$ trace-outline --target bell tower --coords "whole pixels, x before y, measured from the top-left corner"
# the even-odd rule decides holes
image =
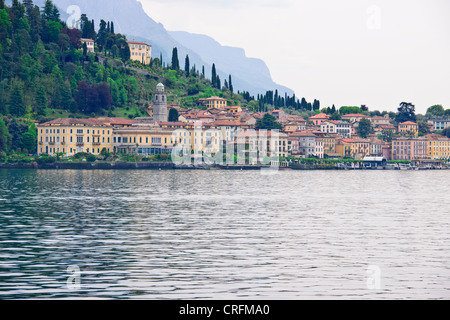
[[[168,120],[167,96],[164,86],[161,82],[156,87],[156,91],[154,95],[153,104],[153,117],[154,121],[159,122],[167,122]]]

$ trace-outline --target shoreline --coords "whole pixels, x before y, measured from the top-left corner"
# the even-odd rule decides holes
[[[415,170],[411,169],[400,169],[377,167],[379,168],[359,168],[329,167],[325,167],[318,165],[306,165],[291,167],[287,167],[271,168],[270,166],[256,165],[189,165],[178,166],[170,162],[81,162],[59,162],[43,164],[39,164],[35,163],[0,163],[0,169],[9,169],[13,170],[18,169],[47,170],[212,170],[253,171],[257,170],[276,171],[294,170],[303,171],[352,171],[356,170],[365,171],[413,171],[436,170],[449,170],[450,167],[435,168],[421,167],[416,167]]]

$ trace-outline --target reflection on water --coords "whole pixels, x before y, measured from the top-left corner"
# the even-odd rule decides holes
[[[253,172],[200,171],[65,171],[0,170],[0,299],[54,298],[239,299],[395,298],[427,298],[450,299],[449,184],[450,172],[388,172],[288,171],[268,176]],[[72,274],[66,269],[70,266],[78,266],[81,271],[79,290],[69,289],[67,281]],[[380,271],[380,288],[371,288],[368,266],[377,266]]]

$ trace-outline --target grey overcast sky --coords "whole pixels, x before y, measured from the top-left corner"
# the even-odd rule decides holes
[[[428,107],[434,104],[441,104],[446,108],[450,108],[450,0],[249,0],[140,0],[148,14],[171,31],[183,31],[208,35],[224,45],[244,48],[247,56],[263,59],[269,67],[274,81],[293,89],[297,96],[304,97],[309,101],[319,98],[322,108],[334,104],[338,107],[342,106],[366,104],[371,110],[383,110],[394,111],[402,101],[415,103],[417,112],[424,113]]]

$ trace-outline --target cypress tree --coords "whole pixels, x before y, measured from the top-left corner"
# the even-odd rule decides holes
[[[110,30],[111,34],[115,34],[114,22],[111,22],[111,29]]]
[[[219,75],[217,75],[216,86],[216,88],[220,90],[221,88],[221,81]]]
[[[108,34],[112,32],[111,31],[110,23],[108,20],[107,25],[107,32]]]
[[[229,76],[229,82],[228,80],[229,89],[231,92],[232,94],[233,92],[232,78],[230,74]]]
[[[189,76],[190,70],[190,64],[189,57],[190,56],[186,55],[185,62],[185,72],[187,77]]]
[[[205,68],[203,64],[202,69],[202,75],[201,73],[203,80],[205,77]]]
[[[211,82],[213,87],[216,88],[217,76],[215,64],[213,62],[212,71]]]
[[[5,5],[4,0],[0,0],[0,9],[4,9],[5,7]]]
[[[178,51],[176,47],[174,49],[173,47],[172,58],[172,69],[174,70],[178,70],[180,69],[179,64],[178,55]]]

